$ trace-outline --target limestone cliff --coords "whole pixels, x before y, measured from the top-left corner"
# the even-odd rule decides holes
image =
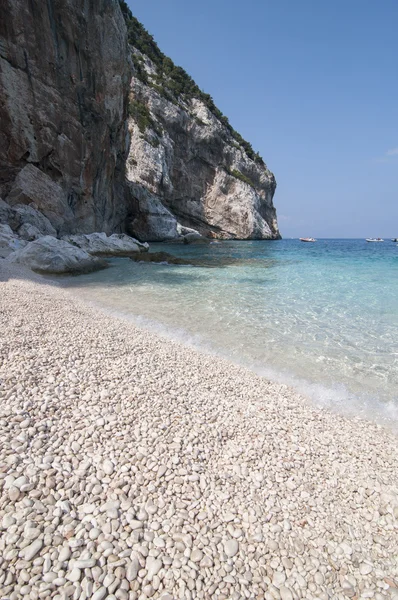
[[[33,240],[44,235],[61,236],[78,233],[105,232],[127,232],[143,240],[195,239],[200,234],[210,237],[243,239],[276,238],[279,234],[272,200],[276,185],[274,177],[248,143],[238,134],[215,106],[210,96],[203,93],[188,75],[161,52],[151,37],[132,15],[123,0],[3,0],[0,4],[0,222],[7,223],[23,240]]]
[[[207,237],[245,239],[280,238],[273,201],[276,184],[275,179],[260,157],[252,148],[231,126],[228,120],[215,106],[211,97],[203,93],[188,75],[161,52],[152,38],[124,6],[132,53],[133,75],[131,83],[129,128],[131,141],[127,167],[127,179],[129,183],[131,206],[127,225],[129,232],[143,240],[175,239],[182,226],[195,229]]]
[[[128,143],[126,126],[127,96],[131,73],[125,23],[117,0],[51,0],[45,1],[3,0],[0,4],[0,196],[13,206],[29,205],[46,216],[59,234],[71,232],[114,231],[123,228],[126,211],[124,200],[124,167]]]

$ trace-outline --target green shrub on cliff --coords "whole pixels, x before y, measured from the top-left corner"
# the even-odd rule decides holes
[[[128,33],[129,43],[152,61],[156,67],[158,72],[154,82],[150,82],[146,71],[139,58],[133,54],[133,59],[136,75],[143,83],[151,85],[159,94],[171,101],[197,98],[201,100],[209,110],[227,129],[231,135],[245,151],[249,158],[259,164],[264,165],[263,159],[252,147],[231,125],[228,119],[216,106],[211,96],[201,90],[194,81],[184,69],[175,65],[171,59],[163,54],[157,45],[152,36],[134,16],[124,0],[119,0],[122,12],[126,22]]]
[[[141,133],[145,133],[148,128],[150,128],[155,131],[156,134],[160,136],[162,135],[162,131],[158,124],[154,121],[149,110],[148,106],[144,103],[137,99],[130,99],[129,104],[129,116],[133,118],[136,122],[141,132]]]
[[[143,59],[137,55],[133,54],[132,59],[135,70],[137,76],[143,83],[147,84],[149,83],[149,79],[146,71],[144,66],[143,65]]]
[[[234,177],[251,186],[252,187],[254,187],[254,185],[250,178],[246,176],[238,170],[236,169],[229,170],[231,169],[226,169],[229,174]]]

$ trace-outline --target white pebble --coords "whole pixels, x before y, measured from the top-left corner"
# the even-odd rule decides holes
[[[224,543],[224,550],[227,556],[230,557],[234,557],[237,553],[239,549],[239,543],[235,540],[230,539]]]

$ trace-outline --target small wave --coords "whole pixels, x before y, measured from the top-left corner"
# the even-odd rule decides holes
[[[364,394],[356,395],[349,391],[345,385],[341,383],[336,383],[332,386],[328,386],[299,378],[294,375],[284,372],[279,372],[271,368],[265,367],[255,367],[251,369],[260,375],[277,382],[285,384],[293,388],[303,396],[310,400],[317,407],[335,411],[346,416],[353,417],[358,417],[378,423],[391,429],[398,433],[398,405],[392,401],[388,402],[383,402],[373,396]]]
[[[220,357],[245,368],[273,382],[287,385],[309,400],[316,407],[333,411],[351,418],[358,417],[374,422],[398,433],[398,405],[393,402],[383,402],[373,396],[364,394],[356,395],[349,391],[345,385],[337,382],[333,385],[329,386],[309,381],[304,378],[299,378],[293,374],[256,363],[237,359],[208,341],[204,340],[200,334],[192,334],[184,329],[166,325],[156,320],[126,311],[106,307],[102,304],[91,300],[92,305],[115,317],[123,318],[139,327],[170,340],[175,341],[206,354]]]

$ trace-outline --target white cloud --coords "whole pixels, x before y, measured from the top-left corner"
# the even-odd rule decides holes
[[[391,163],[395,164],[396,163],[396,159],[398,159],[398,147],[396,147],[386,151],[384,155],[380,157],[376,157],[373,161],[379,163]]]

